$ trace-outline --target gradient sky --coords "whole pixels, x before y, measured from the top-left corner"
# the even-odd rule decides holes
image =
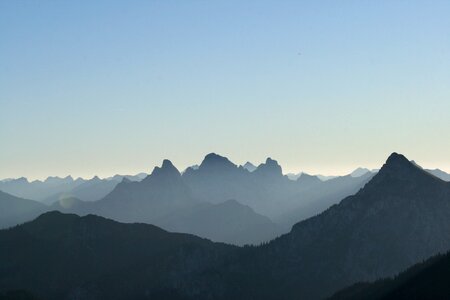
[[[285,172],[300,171],[329,174],[344,174],[359,166],[378,168],[392,151],[397,151],[425,166],[450,170],[450,1],[110,1],[22,1],[0,1],[0,178],[15,177],[44,178],[49,175],[104,176],[120,173],[148,172],[164,158],[169,158],[181,169],[200,162],[206,153],[215,152],[226,156],[236,163],[252,162],[259,163],[269,156],[278,160]]]

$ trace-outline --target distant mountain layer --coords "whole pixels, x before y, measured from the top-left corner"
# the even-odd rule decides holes
[[[124,178],[133,181],[141,181],[146,174],[142,173],[135,175],[116,175],[107,179],[101,179],[96,176],[91,179],[85,179],[79,178],[75,180],[70,176],[64,178],[56,177],[49,177],[44,181],[37,180],[30,182],[25,178],[13,179],[5,181],[0,181],[0,190],[15,196],[23,198],[35,200],[47,204],[51,204],[61,199],[68,197],[76,197],[84,201],[94,201],[102,198],[114,189],[115,186]]]
[[[429,170],[428,168],[426,171],[441,179],[445,181],[450,181],[450,174],[447,173],[439,169]]]

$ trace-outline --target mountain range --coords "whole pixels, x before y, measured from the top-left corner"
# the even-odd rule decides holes
[[[142,224],[123,224],[92,215],[81,217],[53,212],[45,214],[31,222],[0,232],[0,261],[8,262],[0,266],[0,291],[23,289],[47,299],[146,299],[323,299],[344,288],[359,282],[371,281],[392,276],[432,256],[450,250],[450,184],[434,176],[412,163],[402,155],[393,153],[380,170],[360,190],[317,215],[295,224],[290,232],[259,246],[236,247],[219,243],[214,243],[190,235],[169,233],[154,226]],[[159,203],[156,199],[166,199],[162,210],[153,214],[161,218],[176,201],[173,196],[182,191],[184,204],[190,208],[201,205],[195,193],[169,161],[165,161],[161,168],[156,168],[149,177],[138,184],[124,180],[111,194],[99,201],[123,208],[121,201],[132,203],[131,207],[146,201]],[[274,176],[280,172],[275,162],[268,160],[262,168],[251,173],[268,182],[285,182],[284,177]],[[220,174],[224,180],[231,178],[230,173],[240,171],[221,158],[211,157],[217,159],[199,167],[198,172],[217,171],[217,163],[227,169]],[[202,174],[192,175],[199,187],[202,179],[208,184],[216,184]],[[132,210],[118,217],[131,218],[137,212]],[[232,208],[238,202],[230,201],[224,205]],[[147,199],[140,198],[140,191],[146,191]],[[230,180],[227,185],[232,187],[236,183]],[[305,179],[320,184],[312,178]]]
[[[157,225],[167,230],[196,234],[217,241],[239,245],[265,242],[289,231],[292,225],[301,220],[317,214],[321,212],[344,197],[356,192],[372,177],[372,173],[359,177],[345,176],[332,179],[324,182],[317,177],[303,174],[294,182],[282,174],[281,166],[274,160],[269,158],[250,173],[245,167],[235,165],[225,157],[212,153],[207,155],[197,168],[188,168],[182,175],[168,159],[141,181],[132,181],[122,176],[107,180],[96,177],[80,183],[80,178],[75,181],[70,178],[63,179],[67,183],[79,182],[77,186],[71,188],[71,192],[61,192],[45,198],[42,202],[52,203],[47,210],[58,210],[69,213],[76,213],[80,215],[95,214],[123,222],[143,222]],[[48,183],[37,183],[33,182],[28,184],[40,186]],[[13,191],[14,181],[10,181],[9,186]],[[123,179],[119,184],[116,179]],[[63,181],[55,178],[55,182]]]
[[[43,181],[37,180],[29,182],[26,178],[11,179],[0,181],[0,190],[18,197],[34,200],[47,204],[51,204],[61,199],[69,197],[75,197],[85,201],[94,201],[102,198],[114,189],[115,186],[124,178],[133,181],[140,181],[148,174],[142,173],[135,175],[116,175],[112,177],[104,179],[95,176],[91,179],[76,178],[75,180],[70,176],[62,178],[58,177],[49,177]]]

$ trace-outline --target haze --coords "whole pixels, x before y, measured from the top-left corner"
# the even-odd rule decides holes
[[[243,1],[137,1],[132,3],[121,1],[63,1],[0,1],[0,178],[15,177],[44,178],[49,175],[102,176],[148,172],[167,157],[180,169],[199,162],[209,152],[221,153],[237,163],[249,160],[257,164],[269,156],[279,161],[285,171],[330,174],[345,174],[360,166],[377,169],[392,151],[407,153],[423,166],[449,171],[450,85],[450,3],[446,1],[365,1],[327,2],[327,6],[316,2]]]

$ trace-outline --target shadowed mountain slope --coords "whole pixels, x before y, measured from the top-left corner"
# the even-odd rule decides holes
[[[431,175],[410,163],[404,156],[393,153],[379,173],[356,194],[345,199],[317,216],[296,224],[290,233],[283,236],[263,247],[251,250],[248,256],[237,264],[228,266],[234,276],[242,276],[246,282],[250,277],[261,287],[257,292],[256,299],[276,299],[282,295],[281,299],[319,299],[330,295],[339,289],[359,281],[373,280],[394,275],[412,265],[440,252],[450,250],[450,184]],[[251,294],[243,288],[239,293],[243,300],[247,297],[255,297],[254,290]]]
[[[219,204],[203,203],[188,210],[181,211],[161,220],[154,221],[154,223],[170,231],[177,232],[184,232],[193,234],[213,240],[237,245],[256,244],[267,242],[282,233],[281,229],[268,218],[264,216],[257,214],[249,207],[241,204],[234,200],[229,200]]]
[[[0,269],[0,293],[9,290],[24,289],[43,299],[198,299],[197,295],[207,295],[207,287],[190,280],[190,274],[202,273],[205,269],[219,263],[227,252],[234,251],[234,247],[214,243],[191,235],[169,233],[152,225],[140,224],[123,224],[99,217],[90,215],[83,217],[62,214],[58,212],[49,212],[29,223],[7,230],[0,231],[0,259],[2,263]]]
[[[19,198],[6,193],[0,191],[0,228],[4,228],[16,225],[33,219],[42,213],[48,210],[47,206],[35,201]]]
[[[446,255],[440,255],[433,257],[422,263],[416,265],[401,273],[394,278],[383,279],[370,283],[358,283],[335,294],[330,300],[395,300],[424,299],[444,300],[450,298],[450,256],[448,252]]]

